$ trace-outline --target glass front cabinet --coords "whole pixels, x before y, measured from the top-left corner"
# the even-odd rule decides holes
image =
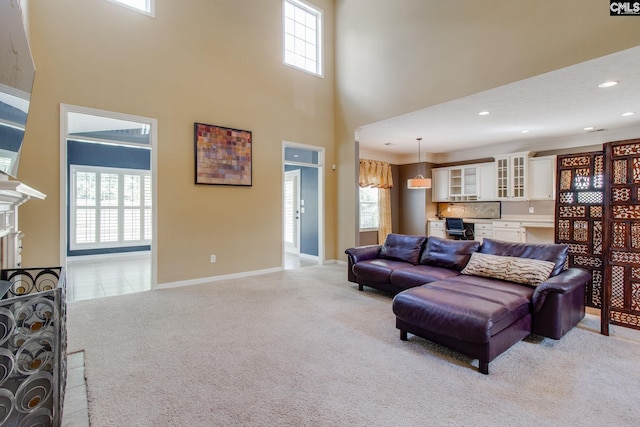
[[[498,200],[507,200],[514,201],[527,199],[527,167],[529,158],[531,154],[530,152],[523,152],[521,153],[514,153],[495,157],[496,167],[496,192]]]

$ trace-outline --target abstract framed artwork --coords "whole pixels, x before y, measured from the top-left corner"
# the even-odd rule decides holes
[[[252,186],[252,132],[248,131],[195,122],[194,127],[195,159],[195,184],[218,185]]]

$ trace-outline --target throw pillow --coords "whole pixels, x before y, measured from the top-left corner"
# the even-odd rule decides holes
[[[487,254],[497,255],[548,261],[553,262],[555,265],[551,275],[554,276],[563,271],[566,267],[566,262],[568,254],[568,245],[564,244],[545,244],[517,243],[502,241],[488,238],[484,238],[479,252]]]
[[[426,237],[424,236],[420,236],[396,234],[390,233],[392,234],[388,234],[382,247],[380,253],[380,257],[383,258],[404,261],[416,265],[418,264],[420,255],[423,248]]]
[[[462,274],[489,277],[512,282],[536,286],[548,279],[555,266],[554,262],[533,259],[485,254],[476,252],[472,254],[470,259],[466,266],[461,272]]]
[[[454,240],[441,238],[432,236],[427,239],[427,244],[420,261],[421,264],[431,265],[445,268],[454,269],[459,271],[463,269],[469,260],[470,256],[479,249],[480,243],[476,241]]]

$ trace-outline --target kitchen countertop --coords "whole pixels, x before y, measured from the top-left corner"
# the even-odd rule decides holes
[[[537,227],[540,228],[553,228],[555,225],[555,220],[553,216],[549,215],[503,215],[501,218],[497,219],[462,218],[465,223],[479,223],[490,224],[496,221],[507,221],[520,222],[522,227],[529,228]],[[441,219],[433,217],[428,219],[428,221],[444,221],[445,218]]]

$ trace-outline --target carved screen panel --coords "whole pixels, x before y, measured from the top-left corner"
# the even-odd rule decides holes
[[[604,279],[605,286],[603,316],[607,316],[612,324],[640,329],[640,139],[612,142],[605,144],[607,188],[605,195],[605,208],[608,214],[607,228],[604,233],[607,250],[607,260]]]
[[[604,152],[591,152],[579,154],[557,156],[557,188],[555,242],[569,245],[568,266],[586,269],[591,273],[592,279],[587,285],[585,300],[586,305],[590,307],[601,308],[604,270],[603,259],[603,227],[604,169]]]

